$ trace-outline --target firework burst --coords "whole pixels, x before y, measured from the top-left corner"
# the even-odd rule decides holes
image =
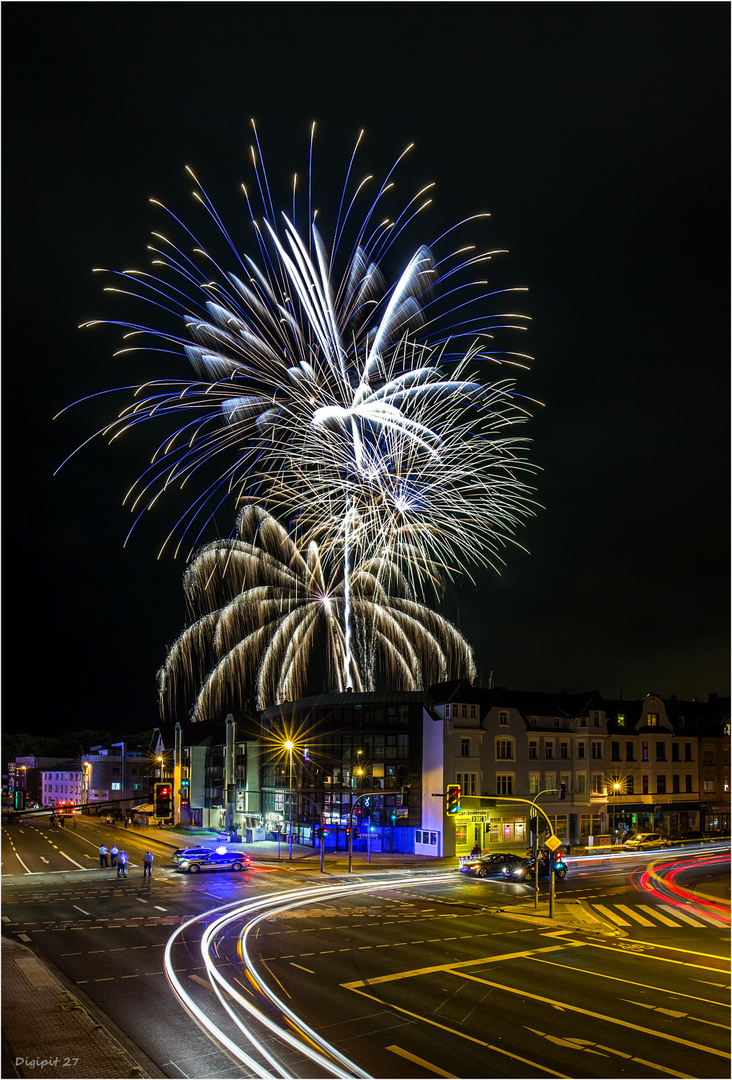
[[[238,538],[209,544],[193,560],[185,575],[184,584],[191,623],[175,643],[159,676],[161,700],[164,714],[192,706],[194,720],[219,715],[232,707],[243,708],[247,687],[255,687],[257,708],[303,696],[320,637],[334,683],[342,690],[348,681],[358,690],[373,690],[380,675],[412,691],[449,677],[475,677],[475,666],[470,646],[451,623],[414,599],[398,567],[384,563],[354,567],[351,580],[353,619],[356,652],[348,672],[343,624],[344,590],[342,567],[324,564],[314,541],[304,553],[271,514],[256,506],[249,506],[240,514]]]

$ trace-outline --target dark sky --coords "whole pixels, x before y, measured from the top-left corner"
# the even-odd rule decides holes
[[[361,169],[383,175],[408,142],[417,144],[401,177],[405,194],[436,180],[434,217],[405,242],[404,258],[445,225],[478,211],[490,211],[489,244],[510,250],[499,265],[502,284],[530,287],[520,306],[534,321],[521,347],[536,358],[520,389],[545,403],[530,426],[542,509],[518,538],[529,550],[509,549],[502,577],[488,571],[451,592],[448,608],[474,645],[482,678],[517,688],[699,697],[729,693],[729,6],[722,3],[14,4],[4,6],[4,720],[7,730],[51,731],[112,726],[138,730],[157,720],[155,673],[183,625],[182,562],[155,556],[174,516],[163,501],[123,549],[130,521],[121,497],[145,465],[146,439],[92,444],[53,478],[58,463],[116,411],[113,398],[53,420],[56,411],[85,394],[172,372],[173,359],[150,353],[143,366],[111,357],[119,336],[108,329],[78,331],[84,319],[119,316],[92,267],[146,267],[149,232],[162,224],[147,198],[158,196],[188,220],[197,214],[183,166],[192,166],[230,226],[245,238],[246,213],[238,189],[249,173],[250,117],[256,118],[270,177],[283,185],[305,165],[311,121],[318,122],[315,155],[320,176],[340,184],[359,129],[367,134]]]

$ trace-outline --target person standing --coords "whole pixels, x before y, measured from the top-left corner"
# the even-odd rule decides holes
[[[119,854],[116,844],[113,844],[110,850],[111,862],[111,866],[114,867]]]
[[[127,873],[128,857],[126,851],[120,851],[117,856],[118,864],[118,878],[123,877],[127,878]]]
[[[108,848],[103,844],[99,846],[100,866],[102,868],[106,868],[108,865]]]
[[[152,877],[152,865],[154,857],[149,850],[145,854],[143,860],[143,879],[147,876]]]

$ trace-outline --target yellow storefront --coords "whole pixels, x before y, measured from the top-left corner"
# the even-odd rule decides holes
[[[529,842],[529,833],[525,814],[509,805],[481,810],[461,810],[454,816],[456,847],[456,855],[468,855],[476,844],[484,851],[510,849],[514,847],[525,848]]]

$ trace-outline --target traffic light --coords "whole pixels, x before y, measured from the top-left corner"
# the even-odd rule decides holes
[[[16,788],[14,791],[14,797],[13,806],[15,810],[25,810],[26,792],[24,788]]]
[[[155,817],[165,819],[170,817],[172,812],[171,808],[172,798],[172,787],[169,782],[155,783],[154,794]]]
[[[452,815],[456,814],[461,809],[461,789],[459,785],[447,785],[447,814]]]
[[[565,783],[561,783],[560,788],[560,799],[562,800],[566,799],[567,793],[567,788]]]
[[[353,839],[357,839],[359,836],[359,828],[355,826],[353,828]]]

